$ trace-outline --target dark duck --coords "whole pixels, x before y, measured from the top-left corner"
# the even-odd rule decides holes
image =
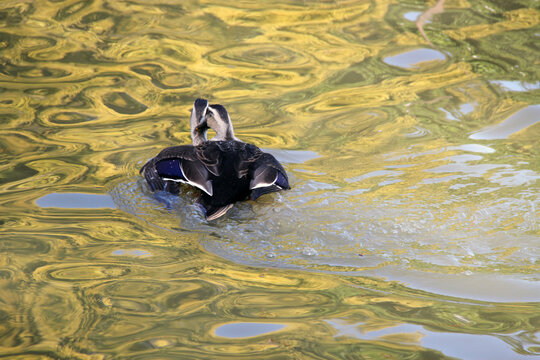
[[[152,191],[162,190],[175,194],[179,194],[181,183],[200,189],[200,194],[196,201],[202,208],[208,221],[216,219],[225,214],[237,201],[254,200],[265,194],[282,190],[290,189],[286,172],[278,161],[270,154],[264,152],[254,145],[243,142],[235,137],[231,120],[225,108],[221,104],[210,105],[206,99],[197,99],[194,103],[191,115],[191,134],[193,145],[182,145],[165,148],[155,157],[149,160],[140,170]],[[210,127],[217,133],[213,139],[207,141],[207,132]]]

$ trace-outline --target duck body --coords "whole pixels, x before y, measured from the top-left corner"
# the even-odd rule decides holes
[[[190,145],[173,146],[162,150],[158,155],[147,162],[141,170],[152,191],[163,190],[175,194],[179,194],[181,182],[201,190],[197,203],[204,209],[205,215],[208,220],[216,219],[226,213],[236,202],[250,199],[254,200],[265,194],[290,188],[287,175],[280,163],[270,154],[264,152],[254,145],[235,140],[220,140],[216,141],[206,141],[196,146]]]
[[[249,199],[254,200],[267,193],[290,189],[287,174],[279,162],[271,155],[260,150],[257,146],[243,142],[235,137],[231,120],[225,108],[218,104],[210,105],[206,99],[195,99],[191,115],[191,135],[194,145],[182,145],[165,148],[160,153],[145,164],[140,171],[152,191],[160,190],[178,194],[183,184],[200,189],[200,194],[196,201],[202,208],[208,221],[213,220],[225,214],[236,202]],[[206,139],[207,131],[210,127],[217,133],[211,141]]]

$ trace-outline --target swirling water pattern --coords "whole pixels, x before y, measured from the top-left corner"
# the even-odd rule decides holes
[[[535,1],[459,0],[435,1],[209,1],[9,0],[0,2],[0,356],[9,359],[382,359],[528,359],[540,354],[538,302],[540,138],[539,11]],[[207,224],[193,203],[194,192],[187,190],[179,197],[150,193],[137,173],[143,162],[165,146],[189,142],[189,109],[194,98],[203,96],[228,106],[239,137],[276,154],[291,175],[292,190],[237,205],[225,218]],[[428,11],[443,3],[443,12]]]

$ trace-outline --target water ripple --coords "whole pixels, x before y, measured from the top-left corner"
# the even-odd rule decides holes
[[[124,276],[130,273],[129,267],[116,264],[84,264],[68,264],[44,266],[36,270],[34,276],[38,278],[44,277],[55,281],[62,281],[78,283],[79,282],[101,280],[115,278]]]
[[[413,21],[427,19],[430,6],[418,1],[322,1],[226,2],[38,0],[0,2],[0,339],[2,357],[13,359],[318,358],[368,357],[425,358],[467,357],[463,344],[469,342],[480,359],[493,357],[492,349],[506,358],[538,356],[538,273],[539,191],[538,144],[539,13],[531,0],[517,2],[480,0],[471,5],[465,1],[447,1],[420,30]],[[293,189],[235,205],[225,218],[207,223],[193,202],[197,192],[186,189],[178,196],[149,192],[137,170],[163,147],[190,143],[189,118],[193,100],[199,96],[228,107],[238,136],[276,155],[289,173]]]

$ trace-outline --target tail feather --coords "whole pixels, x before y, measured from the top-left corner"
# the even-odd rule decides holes
[[[229,204],[224,206],[218,207],[209,205],[204,207],[205,211],[206,220],[210,221],[218,218],[226,214],[228,210],[232,208],[234,204]]]

